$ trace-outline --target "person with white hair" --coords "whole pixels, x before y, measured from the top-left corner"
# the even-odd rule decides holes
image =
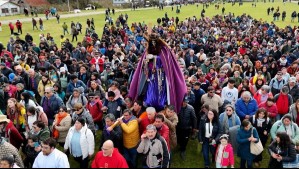
[[[137,152],[145,155],[145,161],[143,165],[148,168],[167,168],[169,167],[170,155],[169,151],[167,147],[167,144],[164,138],[157,133],[157,128],[153,125],[148,125],[146,128],[146,133],[142,134],[141,137],[141,141],[137,149]]]
[[[270,91],[270,87],[267,85],[263,85],[254,95],[254,99],[257,101],[258,105],[263,102],[266,102],[269,97],[273,97],[272,93]]]
[[[190,67],[192,62],[196,63],[194,62],[198,59],[196,55],[195,54],[194,50],[191,49],[189,52],[190,53],[186,56],[185,60],[186,66],[186,68],[189,68]]]
[[[241,96],[236,102],[235,106],[236,112],[239,117],[241,120],[242,122],[244,119],[248,119],[253,116],[258,109],[258,105],[255,99],[252,98],[250,92],[246,91],[244,91]]]
[[[139,129],[140,135],[141,135],[145,132],[146,128],[149,124],[153,124],[155,120],[156,113],[156,109],[153,107],[149,107],[146,109],[147,117],[143,118],[140,122]]]

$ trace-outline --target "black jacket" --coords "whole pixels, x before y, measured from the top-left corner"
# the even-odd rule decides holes
[[[268,150],[270,155],[269,168],[283,168],[282,162],[294,162],[292,161],[296,160],[296,152],[295,145],[292,143],[286,146],[288,147],[285,148],[281,148],[279,155],[282,156],[282,161],[279,162],[271,156],[271,154],[272,152],[277,154],[277,147],[278,145],[276,141],[273,141],[269,146]]]
[[[178,128],[183,129],[194,129],[196,128],[197,120],[194,109],[191,105],[188,104],[185,108],[183,106],[181,109],[180,113],[178,115],[179,122],[178,124]]]
[[[204,138],[205,138],[206,126],[207,121],[207,117],[205,114],[200,120],[199,127],[199,131],[198,138],[199,142],[203,142]],[[218,142],[222,132],[221,133],[221,129],[218,119],[216,121],[218,122],[213,122],[212,124],[213,128],[212,131],[212,135],[210,137],[210,141],[214,140],[213,139],[217,142]]]
[[[8,77],[10,73],[14,73],[12,69],[5,67],[5,68],[1,70],[2,74],[6,76],[8,79]]]
[[[101,142],[100,146],[102,146],[103,145],[105,141],[110,140],[114,143],[114,147],[117,148],[118,148],[119,151],[122,152],[123,143],[121,142],[123,141],[122,130],[120,126],[116,126],[108,135],[107,129],[106,131],[105,126],[102,133]]]

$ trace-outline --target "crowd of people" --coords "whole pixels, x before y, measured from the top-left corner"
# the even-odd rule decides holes
[[[281,28],[277,27],[274,22],[269,23],[254,19],[249,15],[235,16],[231,14],[211,17],[191,17],[180,20],[165,14],[154,27],[150,27],[144,23],[136,23],[128,24],[128,16],[121,15],[113,22],[107,22],[103,29],[102,37],[98,38],[96,33],[86,33],[82,41],[73,46],[70,40],[61,35],[60,43],[42,35],[37,40],[28,33],[24,39],[11,37],[7,45],[0,43],[1,65],[0,86],[0,167],[70,168],[69,157],[73,157],[81,168],[88,168],[89,160],[95,155],[91,168],[128,168],[142,167],[147,168],[171,168],[173,154],[179,151],[182,160],[187,159],[187,147],[189,138],[197,138],[202,147],[204,166],[208,168],[215,164],[217,168],[235,167],[235,155],[241,159],[240,168],[259,167],[264,159],[262,153],[256,154],[251,151],[251,145],[260,142],[265,150],[269,152],[270,160],[266,162],[270,168],[281,168],[297,160],[299,145],[299,67],[299,30],[296,26]],[[100,145],[95,145],[96,140],[100,140]],[[270,145],[265,145],[270,138]],[[63,150],[58,150],[58,144]],[[24,156],[20,157],[19,150]]]

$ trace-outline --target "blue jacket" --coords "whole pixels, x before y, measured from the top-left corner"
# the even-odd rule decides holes
[[[246,115],[253,116],[256,112],[258,110],[258,106],[256,100],[251,98],[248,104],[246,105],[242,98],[239,98],[236,103],[235,106],[237,115],[241,118],[239,119],[244,119]]]
[[[239,128],[237,135],[237,141],[239,144],[238,150],[237,154],[241,159],[252,160],[255,158],[255,155],[250,153],[250,142],[248,140],[249,137],[251,137],[251,133],[252,127],[251,129],[247,131],[242,127]],[[254,127],[253,132],[253,137],[258,139],[255,143],[257,143],[259,141],[259,136],[257,131]]]
[[[64,104],[62,100],[58,95],[54,94],[50,99],[50,107],[49,105],[50,109],[49,112],[45,112],[48,118],[48,119],[52,119],[52,120],[56,117],[54,117],[58,112],[59,108],[64,105]],[[42,97],[41,104],[40,104],[44,109],[43,105],[45,100],[46,102],[47,98],[48,97],[43,96],[45,97]]]
[[[82,87],[83,87],[85,92],[86,88],[86,85],[80,80],[78,80],[76,86],[77,84],[76,88],[75,86],[73,82],[71,81],[68,83],[67,88],[66,94],[72,94],[74,89],[77,88]]]

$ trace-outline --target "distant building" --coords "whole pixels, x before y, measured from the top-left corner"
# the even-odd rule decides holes
[[[19,14],[21,13],[20,8],[20,6],[19,5],[14,3],[7,0],[0,0],[0,16],[4,16],[13,15]]]
[[[119,5],[126,4],[131,2],[131,0],[113,0],[113,5]]]

